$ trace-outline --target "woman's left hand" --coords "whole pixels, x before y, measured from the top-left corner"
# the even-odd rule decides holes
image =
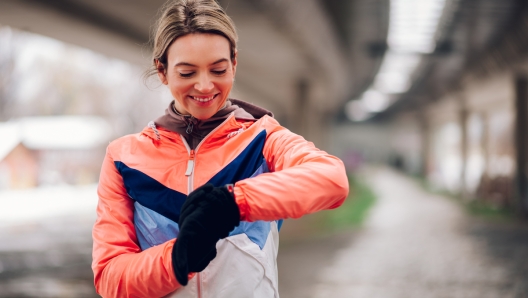
[[[173,261],[175,274],[181,285],[187,285],[188,272],[199,272],[203,270],[216,255],[216,242],[220,239],[227,237],[232,230],[240,223],[240,213],[232,193],[225,187],[215,187],[211,184],[207,184],[190,193],[182,207],[179,221],[180,231],[173,250]]]

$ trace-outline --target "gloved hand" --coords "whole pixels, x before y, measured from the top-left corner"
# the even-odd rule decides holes
[[[182,285],[188,284],[188,272],[199,272],[205,269],[208,264],[216,257],[216,243],[219,239],[227,237],[230,232],[240,223],[240,212],[232,194],[228,191],[226,187],[215,187],[211,184],[207,184],[192,192],[187,199],[182,207],[179,222],[180,232],[172,251],[173,265],[177,280]]]

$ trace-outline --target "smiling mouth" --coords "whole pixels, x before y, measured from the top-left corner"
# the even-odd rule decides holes
[[[208,97],[203,97],[191,96],[189,96],[193,99],[199,102],[203,103],[208,102],[214,99],[218,94],[216,94]]]

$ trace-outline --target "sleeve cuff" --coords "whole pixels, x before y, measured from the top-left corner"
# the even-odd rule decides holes
[[[249,208],[244,194],[242,191],[239,186],[235,185],[233,194],[234,192],[235,201],[237,204],[239,208],[240,214],[240,220],[243,221],[249,221]]]

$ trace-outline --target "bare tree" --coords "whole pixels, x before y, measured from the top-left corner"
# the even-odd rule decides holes
[[[15,38],[12,30],[8,27],[0,27],[0,121],[4,121],[9,120],[12,116],[12,110],[15,100],[14,89],[15,80],[13,78],[15,64],[15,44],[14,42]]]

